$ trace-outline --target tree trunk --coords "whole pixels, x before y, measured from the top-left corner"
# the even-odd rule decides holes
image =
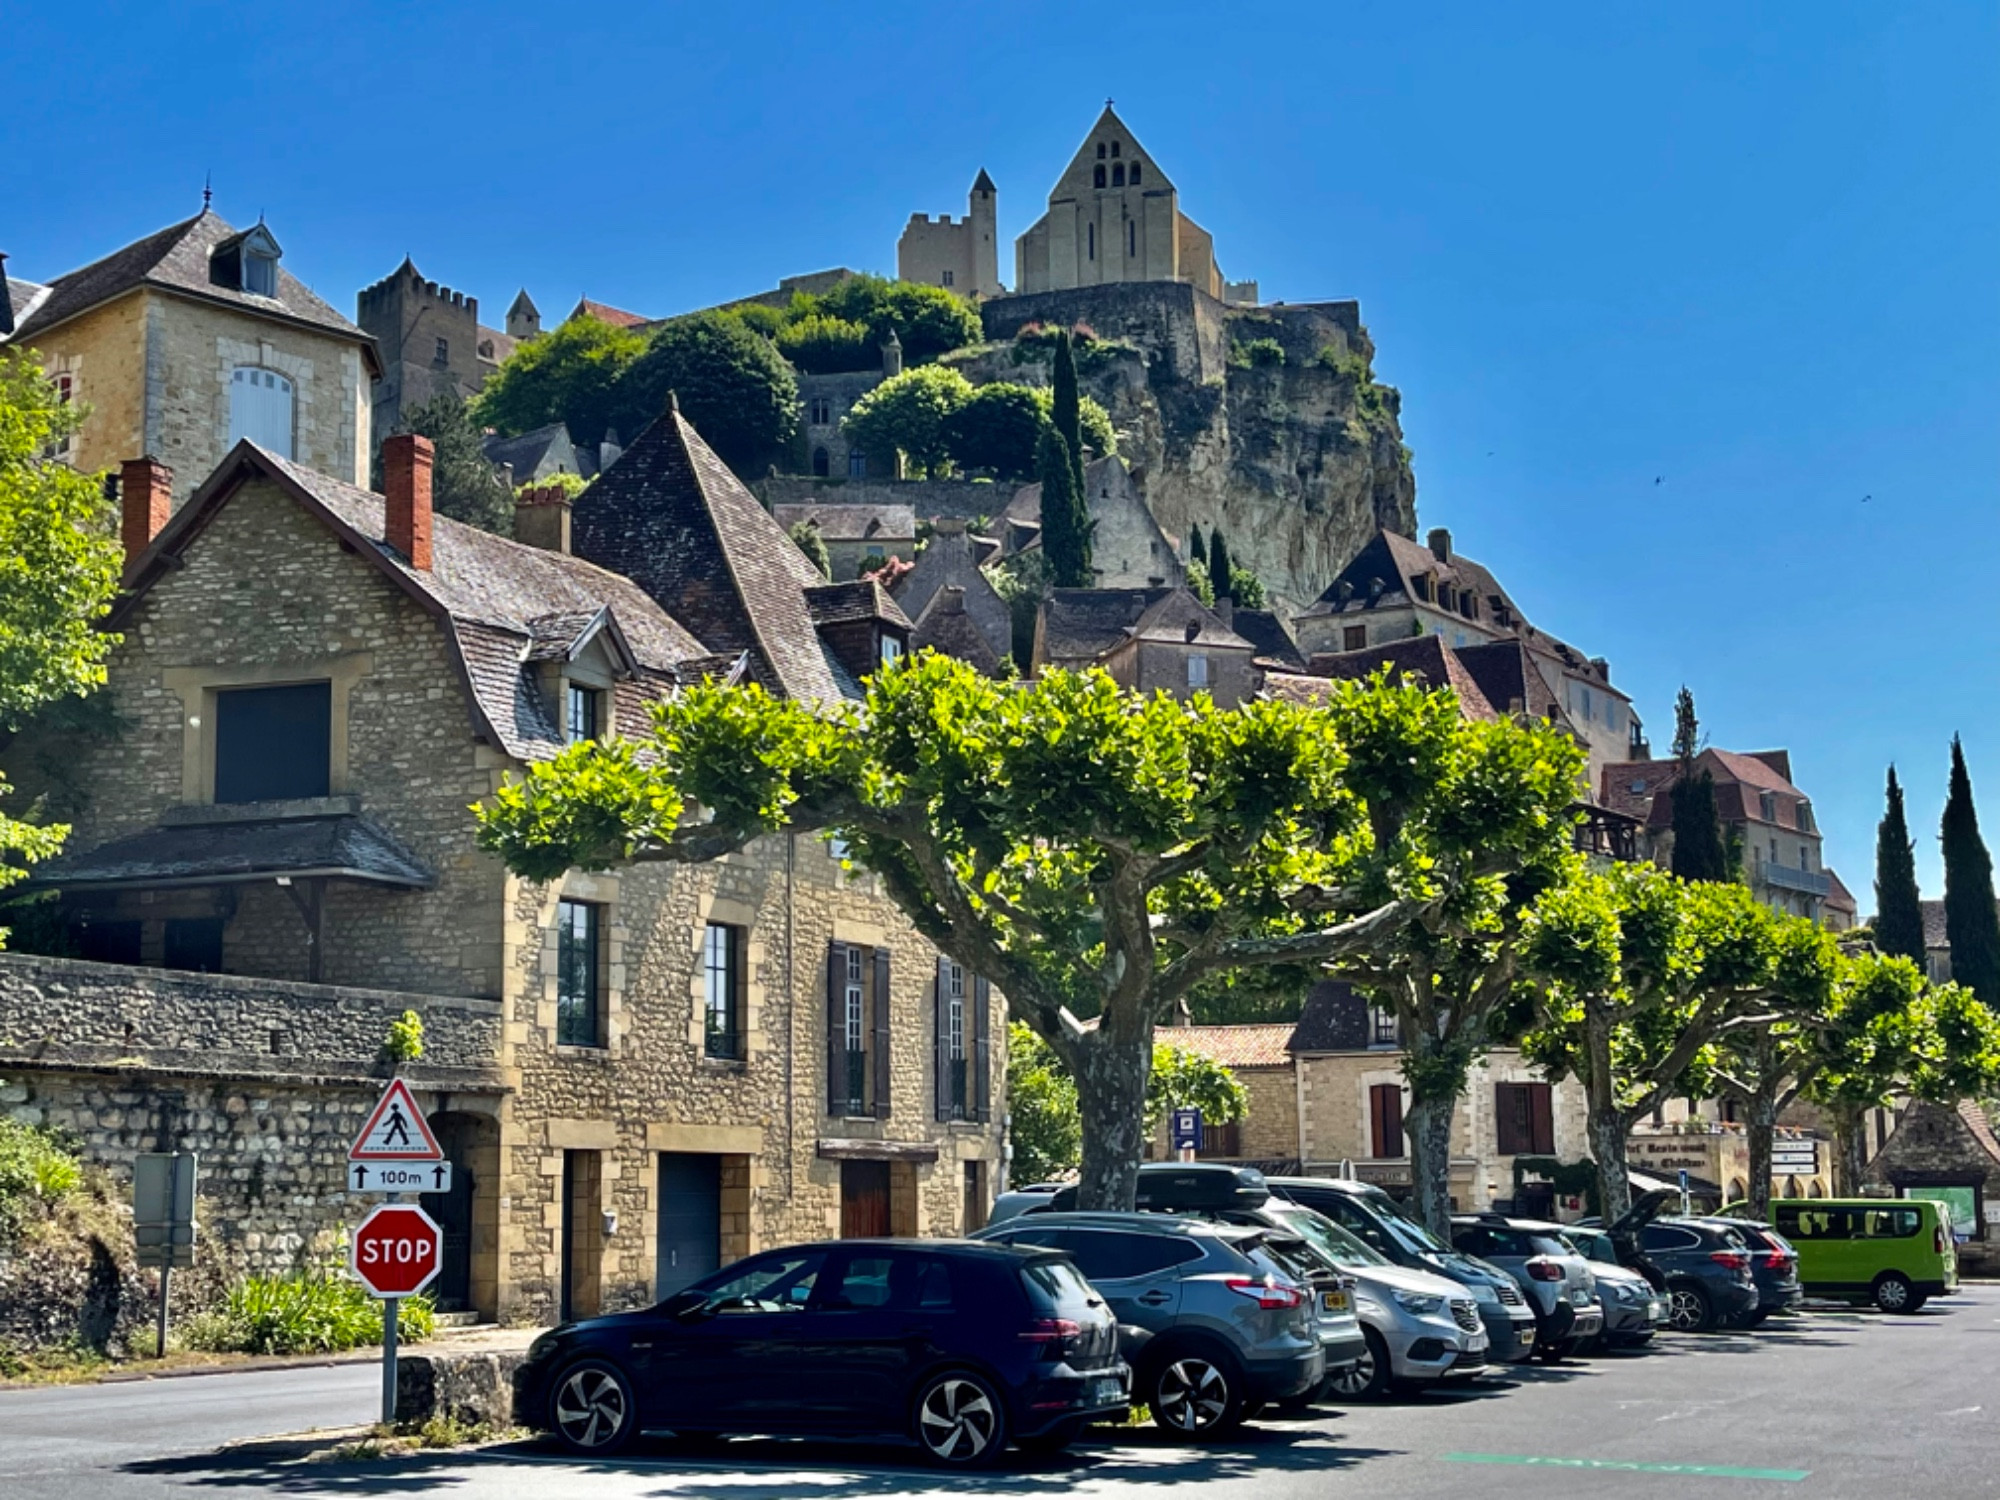
[[[1587,1129],[1598,1174],[1600,1212],[1607,1227],[1628,1212],[1632,1204],[1627,1155],[1628,1117],[1617,1105],[1611,1059],[1611,1023],[1601,1018],[1587,1015],[1585,1022],[1586,1089],[1588,1114]]]
[[[1750,1217],[1769,1224],[1772,1183],[1771,1168],[1773,1141],[1778,1110],[1774,1096],[1760,1090],[1758,1094],[1747,1099],[1748,1197]]]
[[[1077,1046],[1074,1072],[1082,1130],[1082,1156],[1077,1199],[1078,1210],[1132,1211],[1135,1204],[1138,1168],[1144,1152],[1146,1086],[1150,1075],[1152,1043],[1150,1023],[1140,1023],[1138,1036],[1114,1034],[1106,1025]]]
[[[1456,1102],[1456,1096],[1420,1098],[1413,1093],[1404,1127],[1409,1143],[1418,1216],[1431,1231],[1447,1244],[1451,1241],[1449,1180],[1451,1132]]]
[[[1864,1111],[1856,1106],[1837,1105],[1826,1108],[1834,1134],[1832,1156],[1834,1197],[1850,1197],[1858,1195],[1867,1168],[1867,1146]]]

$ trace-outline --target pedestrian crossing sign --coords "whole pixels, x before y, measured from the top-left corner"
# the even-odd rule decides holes
[[[412,1162],[441,1160],[444,1154],[406,1083],[398,1077],[389,1083],[348,1152],[349,1162]]]

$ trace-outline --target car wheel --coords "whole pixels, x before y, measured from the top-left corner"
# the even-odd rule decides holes
[[[1884,1313],[1902,1314],[1915,1312],[1924,1300],[1907,1277],[1898,1272],[1886,1272],[1876,1281],[1873,1291],[1874,1304]]]
[[[1715,1324],[1715,1316],[1712,1304],[1706,1292],[1698,1286],[1690,1284],[1675,1284],[1669,1290],[1669,1326],[1679,1332],[1705,1333],[1712,1330]]]
[[[1362,1399],[1379,1400],[1386,1396],[1391,1388],[1393,1373],[1386,1345],[1373,1328],[1364,1328],[1365,1352],[1358,1363],[1328,1377],[1327,1386],[1333,1395],[1347,1400]]]
[[[595,1456],[616,1452],[629,1442],[637,1428],[637,1405],[629,1380],[616,1366],[601,1360],[584,1360],[565,1369],[555,1382],[550,1411],[552,1429],[565,1446],[575,1452]]]
[[[967,1371],[948,1371],[932,1377],[923,1387],[917,1403],[916,1433],[919,1441],[933,1461],[952,1468],[979,1468],[997,1462],[1006,1445],[1006,1420],[1003,1400],[985,1380]]]
[[[1074,1443],[1081,1435],[1085,1425],[1081,1420],[1066,1420],[1036,1436],[1018,1439],[1017,1447],[1030,1454],[1047,1456],[1061,1453]]]
[[[1156,1363],[1148,1387],[1148,1404],[1154,1422],[1165,1431],[1184,1438],[1206,1437],[1229,1429],[1244,1419],[1245,1403],[1241,1377],[1232,1360],[1204,1348],[1184,1347],[1167,1351]]]

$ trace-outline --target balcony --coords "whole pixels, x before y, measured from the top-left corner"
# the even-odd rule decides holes
[[[1758,870],[1764,882],[1771,887],[1799,892],[1822,898],[1830,894],[1831,878],[1824,872],[1807,870],[1766,861],[1759,864]]]
[[[1642,824],[1639,819],[1590,803],[1577,803],[1571,809],[1578,816],[1573,835],[1573,843],[1578,852],[1620,862],[1636,862],[1639,858],[1638,842]]]

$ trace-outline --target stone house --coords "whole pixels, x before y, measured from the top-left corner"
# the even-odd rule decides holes
[[[371,428],[376,446],[395,429],[403,413],[445,393],[469,400],[521,342],[512,328],[539,330],[539,318],[524,289],[518,292],[503,331],[479,323],[479,299],[425,278],[408,255],[392,274],[358,292],[356,322],[376,343],[381,371],[371,388]]]
[[[947,590],[958,590],[958,602],[951,612],[964,617],[977,630],[984,650],[996,663],[1012,655],[1012,618],[1008,603],[999,596],[974,551],[967,521],[954,517],[938,517],[932,524],[932,536],[917,558],[913,569],[893,584],[893,595],[905,614],[917,622],[919,635],[934,604]],[[966,659],[976,659],[981,653],[974,647]],[[913,644],[920,646],[926,642],[913,638]],[[967,654],[953,649],[946,654]]]
[[[1227,1124],[1205,1123],[1197,1158],[1256,1163],[1288,1164],[1299,1156],[1297,1071],[1287,1047],[1295,1027],[1287,1022],[1278,1024],[1180,1025],[1156,1029],[1155,1042],[1193,1052],[1229,1069],[1250,1098],[1244,1120]],[[1152,1145],[1153,1154],[1164,1159],[1168,1154],[1164,1123]]]
[[[477,848],[467,805],[578,738],[643,731],[649,700],[703,674],[756,679],[775,692],[832,705],[906,642],[908,623],[874,584],[827,585],[679,415],[668,414],[571,510],[559,495],[521,509],[519,540],[499,538],[430,514],[427,441],[401,437],[384,444],[385,498],[243,442],[168,521],[169,475],[148,460],[127,465],[120,488],[134,554],[103,699],[119,727],[86,743],[40,744],[31,729],[7,748],[7,769],[28,796],[46,792],[75,824],[67,852],[37,875],[60,899],[62,957],[0,954],[0,1105],[75,1132],[92,1158],[118,1171],[141,1149],[201,1150],[205,1241],[226,1264],[276,1271],[329,1252],[363,1205],[342,1195],[342,1149],[387,1071],[377,1055],[389,1020],[412,1009],[425,1021],[425,1056],[405,1069],[457,1169],[453,1193],[423,1200],[446,1231],[442,1301],[515,1322],[636,1305],[758,1247],[837,1234],[958,1232],[981,1223],[1000,1171],[1005,1005],[987,984],[918,938],[877,885],[820,837],[779,835],[699,868],[651,864],[530,883]]]
[[[904,281],[940,286],[972,298],[995,297],[1006,292],[998,277],[997,226],[997,189],[987,172],[982,168],[968,193],[968,213],[955,224],[947,213],[935,219],[914,212],[897,242],[897,278]]]
[[[1944,901],[1940,899],[1920,901],[1925,952],[1924,966],[1928,977],[1933,984],[1948,983],[1952,978],[1950,941],[1946,922]]]
[[[320,299],[282,264],[284,251],[264,221],[240,232],[205,206],[202,212],[42,285],[9,277],[4,281],[13,327],[0,343],[34,350],[67,401],[87,403],[91,414],[70,442],[67,461],[86,473],[112,468],[137,453],[153,456],[182,477],[177,503],[241,440],[350,483],[366,480],[371,453],[369,385],[381,370],[369,335]]]
[[[840,504],[776,505],[771,511],[780,526],[788,532],[803,522],[816,526],[826,546],[833,581],[848,581],[879,567],[893,555],[909,562],[916,556],[917,532],[915,512],[909,505]]]
[[[1990,1278],[2000,1270],[2000,1240],[1996,1240],[1992,1223],[2000,1216],[2000,1144],[1986,1111],[1972,1100],[1950,1105],[1917,1101],[1905,1106],[1867,1167],[1866,1180],[1872,1189],[1903,1197],[1939,1197],[1951,1202],[1961,1275]]]
[[[901,479],[900,455],[867,455],[851,443],[841,423],[862,397],[886,380],[903,373],[901,345],[892,328],[883,346],[880,369],[825,373],[799,372],[797,377],[801,411],[800,433],[807,473],[819,480]],[[872,499],[857,497],[855,503],[872,503]]]
[[[599,467],[575,447],[565,423],[558,421],[512,437],[490,436],[483,440],[482,449],[485,458],[497,468],[507,471],[516,487],[548,480],[559,474],[593,476]]]
[[[1092,460],[1085,468],[1086,511],[1094,528],[1091,538],[1092,569],[1098,589],[1139,589],[1184,584],[1185,572],[1177,544],[1157,524],[1128,465],[1115,454]],[[1004,555],[1012,555],[1039,546],[1042,485],[1036,482],[1022,486],[1000,514],[998,529]]]
[[[1036,623],[1031,666],[1035,673],[1052,666],[1076,670],[1101,666],[1123,687],[1146,693],[1162,690],[1181,696],[1205,691],[1222,707],[1234,706],[1262,689],[1262,674],[1255,665],[1255,647],[1228,627],[1228,601],[1212,612],[1183,586],[1142,589],[1054,589],[1043,602]]]

